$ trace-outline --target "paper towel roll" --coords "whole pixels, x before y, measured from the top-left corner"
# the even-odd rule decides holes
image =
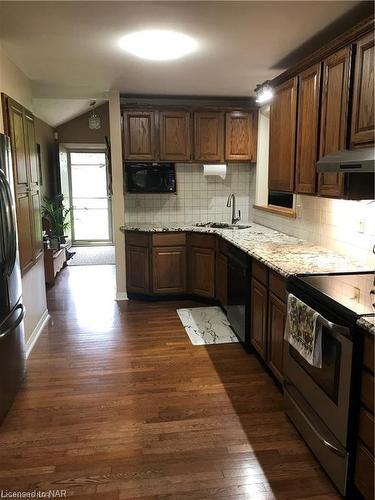
[[[223,179],[225,179],[226,175],[227,165],[225,164],[206,164],[208,165],[203,165],[203,172],[205,176],[218,176],[222,178]]]

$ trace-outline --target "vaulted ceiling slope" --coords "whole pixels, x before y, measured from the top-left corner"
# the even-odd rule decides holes
[[[303,48],[309,40],[319,44],[319,33],[324,34],[324,30],[343,16],[352,17],[352,9],[361,10],[366,2],[350,1],[288,1],[210,2],[74,1],[13,2],[1,1],[0,6],[0,33],[3,49],[9,57],[33,82],[36,107],[40,106],[50,116],[53,111],[55,124],[59,122],[57,104],[53,105],[53,100],[67,100],[70,109],[74,107],[74,99],[82,107],[82,99],[103,98],[109,89],[114,88],[126,93],[240,96],[251,95],[256,84],[279,74],[289,62],[288,58],[299,46]],[[119,38],[130,32],[149,28],[170,29],[188,34],[198,42],[198,51],[180,60],[164,62],[143,61],[123,52],[118,44]]]

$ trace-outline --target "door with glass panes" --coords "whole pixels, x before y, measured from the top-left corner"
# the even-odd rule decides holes
[[[69,158],[71,208],[71,223],[72,241],[73,245],[101,245],[112,244],[113,240],[112,234],[111,215],[111,199],[108,193],[107,165],[105,152],[101,151],[69,151]]]

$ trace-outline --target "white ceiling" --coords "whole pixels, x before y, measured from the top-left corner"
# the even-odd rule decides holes
[[[234,96],[252,95],[255,85],[280,73],[286,67],[281,61],[297,48],[356,5],[357,1],[288,1],[210,2],[74,1],[14,2],[1,1],[0,8],[2,47],[11,59],[33,82],[36,113],[53,125],[59,124],[88,109],[88,100],[94,98],[102,99],[107,91],[114,88],[126,93],[135,93]],[[199,44],[199,51],[180,60],[163,62],[143,61],[123,52],[118,45],[118,39],[130,32],[148,28],[169,29],[183,32],[195,38]]]

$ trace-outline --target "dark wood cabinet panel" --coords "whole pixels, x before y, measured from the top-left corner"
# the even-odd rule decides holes
[[[355,45],[355,59],[354,82],[352,104],[351,139],[351,146],[368,146],[374,143],[375,116],[374,111],[374,37],[374,33],[370,33],[358,41]]]
[[[32,114],[25,112],[25,138],[26,150],[29,167],[29,183],[31,187],[35,187],[39,185],[39,173],[37,159],[36,141],[35,134],[35,127],[34,118]]]
[[[189,249],[189,286],[191,293],[207,297],[214,297],[215,293],[215,249],[190,246]]]
[[[363,496],[365,500],[374,500],[374,458],[371,454],[361,442],[358,442],[356,455],[355,472],[355,484]]]
[[[224,116],[222,112],[194,112],[194,159],[200,161],[223,161],[224,157]]]
[[[216,288],[216,297],[222,305],[227,304],[228,282],[228,260],[227,256],[220,252],[217,252],[216,257],[216,270],[215,274]]]
[[[186,111],[159,111],[159,118],[160,160],[167,161],[186,161],[190,160],[191,150],[191,140],[190,131],[191,127],[190,118],[190,113]]]
[[[269,189],[278,191],[289,192],[293,192],[294,186],[295,160],[296,127],[297,109],[297,78],[293,78],[275,89],[275,94],[270,107],[269,175]]]
[[[41,207],[39,189],[37,189],[32,191],[30,196],[31,204],[32,215],[33,227],[32,225],[33,233],[33,255],[35,260],[42,254],[43,248],[42,228],[41,213]]]
[[[256,161],[257,143],[257,123],[258,111],[249,112],[237,111],[232,111],[225,114],[225,160]]]
[[[268,294],[267,287],[260,283],[256,279],[252,278],[251,285],[251,325],[250,340],[252,345],[263,359],[266,360],[267,346],[267,308]]]
[[[156,159],[155,142],[155,113],[152,111],[124,111],[123,116],[124,124],[124,157],[128,160],[147,160],[151,161]]]
[[[345,149],[347,144],[347,129],[349,94],[350,68],[351,60],[351,47],[346,47],[324,60],[323,65],[322,100],[320,124],[320,148],[319,157]],[[319,195],[330,197],[342,197],[344,193],[344,174],[338,173],[320,173],[318,179],[319,186],[318,189]]]
[[[34,262],[33,232],[34,230],[32,216],[32,211],[30,205],[30,195],[26,192],[16,193],[16,209],[17,217],[18,237],[18,241],[20,261],[20,266],[23,273],[33,266]]]
[[[284,332],[286,316],[286,304],[277,297],[271,292],[269,296],[268,323],[268,364],[273,373],[281,383],[283,380],[283,356],[284,336]]]
[[[127,290],[130,292],[147,294],[149,291],[149,249],[146,247],[127,245],[126,252],[126,266]]]
[[[319,119],[320,105],[321,69],[320,62],[299,75],[297,135],[296,160],[295,189],[295,193],[311,194],[315,194],[317,181],[316,166],[318,155]]]
[[[154,247],[152,250],[152,263],[153,285],[153,292],[159,294],[178,293],[182,293],[186,292],[186,251],[185,247]]]

